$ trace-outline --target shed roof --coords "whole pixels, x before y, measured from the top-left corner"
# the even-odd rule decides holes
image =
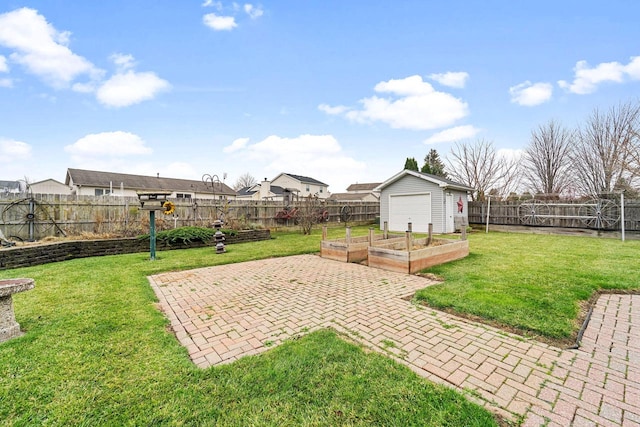
[[[474,191],[474,189],[468,186],[439,176],[405,169],[387,180],[375,188],[379,191],[408,175],[413,176],[438,185],[439,186],[444,189],[450,189],[464,191]]]
[[[66,185],[77,185],[107,188],[111,186],[115,188],[122,186],[127,189],[150,191],[178,191],[204,193],[212,193],[212,187],[201,181],[183,179],[147,176],[130,174],[86,170],[69,168],[65,180]],[[226,195],[235,195],[236,193],[224,183],[215,183],[215,194]]]

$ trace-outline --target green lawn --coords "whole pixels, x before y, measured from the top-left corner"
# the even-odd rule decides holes
[[[582,237],[505,233],[471,233],[470,238],[470,255],[463,260],[425,270],[445,278],[444,283],[419,291],[416,299],[436,308],[445,308],[490,320],[523,333],[548,338],[566,343],[575,338],[580,326],[578,322],[580,303],[586,301],[599,290],[629,290],[638,291],[640,287],[640,241],[625,241]]]
[[[244,358],[230,365],[200,370],[190,362],[186,351],[167,330],[167,321],[155,306],[155,297],[145,276],[159,272],[318,251],[320,234],[317,230],[312,236],[281,233],[272,241],[231,245],[225,255],[215,255],[212,248],[159,252],[156,261],[148,261],[148,254],[134,254],[83,259],[0,272],[0,278],[29,277],[36,279],[36,289],[14,296],[16,316],[27,335],[0,345],[0,425],[168,425],[295,426],[299,425],[478,426],[497,425],[492,415],[449,389],[432,385],[406,368],[379,354],[366,352],[330,331],[319,331],[280,346],[258,356]],[[331,230],[332,237],[342,237],[345,230]],[[367,233],[364,226],[353,234]]]

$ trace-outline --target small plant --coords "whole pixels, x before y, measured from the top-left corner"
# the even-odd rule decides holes
[[[387,349],[390,348],[395,348],[397,347],[396,343],[391,340],[387,339],[384,339],[381,341],[383,348]]]

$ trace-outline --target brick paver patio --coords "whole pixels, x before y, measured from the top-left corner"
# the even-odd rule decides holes
[[[470,391],[469,396],[489,409],[513,419],[523,417],[525,426],[620,426],[640,426],[640,296],[622,295],[604,295],[598,301],[579,350],[565,350],[512,335],[485,325],[469,321],[435,310],[415,305],[403,298],[434,283],[425,278],[323,259],[312,254],[161,274],[150,277],[150,282],[180,342],[187,348],[194,363],[201,367],[231,362],[243,356],[262,352],[291,337],[321,328],[331,327],[376,350],[387,354],[431,381]]]

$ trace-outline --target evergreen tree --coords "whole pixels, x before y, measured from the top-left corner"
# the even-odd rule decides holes
[[[426,173],[433,175],[439,176],[445,178],[449,178],[445,170],[445,166],[441,159],[440,159],[439,155],[435,149],[431,149],[424,159],[424,164],[420,171]]]
[[[419,170],[418,164],[415,158],[407,158],[405,162],[405,164],[404,169],[416,171],[420,171]]]

